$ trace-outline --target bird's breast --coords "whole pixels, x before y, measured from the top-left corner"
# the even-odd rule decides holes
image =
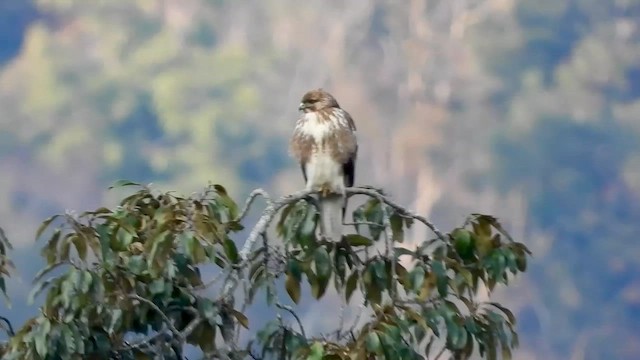
[[[319,146],[313,153],[306,164],[307,182],[307,190],[319,190],[323,187],[327,187],[331,192],[340,193],[344,193],[344,178],[341,164],[338,163],[331,155],[330,151],[327,149]]]

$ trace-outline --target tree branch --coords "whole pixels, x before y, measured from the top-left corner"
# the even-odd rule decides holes
[[[170,331],[171,331],[176,338],[183,342],[186,336],[185,336],[175,327],[173,323],[161,309],[155,304],[151,301],[136,294],[128,294],[127,296],[132,299],[142,302],[146,304],[152,308],[162,317]]]
[[[231,296],[238,286],[242,272],[245,268],[258,238],[263,238],[266,242],[262,245],[267,247],[266,237],[269,227],[281,209],[291,204],[309,197],[317,192],[305,190],[296,192],[273,200],[267,192],[262,189],[256,189],[250,193],[240,214],[236,220],[240,220],[244,218],[257,197],[261,196],[265,198],[267,205],[247,237],[239,253],[239,261],[231,270],[224,283],[221,296],[223,299]],[[424,217],[416,214],[393,201],[380,190],[370,187],[349,187],[344,190],[348,198],[354,195],[365,195],[376,199],[394,209],[399,215],[417,220],[429,228],[441,241],[446,241],[446,237],[428,220]],[[393,235],[390,224],[390,215],[385,207],[383,223],[387,240],[386,256],[392,256],[393,244]],[[184,338],[196,327],[200,320],[196,319],[179,335]],[[276,303],[277,307],[292,313],[299,325],[304,337],[304,330],[300,321],[291,308]],[[395,266],[392,266],[393,276],[396,277]],[[359,318],[359,314],[356,320],[355,327]]]
[[[14,330],[10,321],[6,317],[0,316],[0,320],[6,323],[7,327],[7,334],[11,337],[13,337],[15,334]]]
[[[255,243],[260,236],[265,236],[269,226],[279,210],[287,205],[300,200],[312,194],[314,192],[305,190],[290,195],[284,196],[275,201],[268,200],[266,209],[263,212],[257,223],[251,231],[239,253],[240,262],[236,269],[240,269],[244,268]],[[232,277],[226,282],[222,293],[225,297],[230,295],[235,290],[238,281],[237,277]],[[265,198],[270,199],[267,194]],[[263,191],[260,191],[260,193],[267,193]],[[253,195],[254,199],[257,195]]]
[[[367,195],[371,197],[377,198],[382,201],[396,210],[401,214],[405,215],[414,219],[422,223],[426,226],[443,241],[446,241],[446,237],[435,227],[436,226],[424,217],[416,214],[395,202],[391,200],[386,196],[377,191],[362,187],[353,187],[351,188],[347,188],[346,191],[347,195],[357,195],[355,194]]]
[[[266,200],[267,204],[271,204],[272,202],[270,195],[264,190],[259,188],[252,191],[245,202],[245,204],[239,215],[235,220],[239,222],[245,217],[250,209],[252,204],[258,196],[262,196]]]
[[[288,312],[294,317],[298,324],[302,335],[305,339],[307,337],[306,336],[304,328],[299,317],[293,309],[289,306],[280,304],[281,303],[276,303],[276,307],[277,307]]]

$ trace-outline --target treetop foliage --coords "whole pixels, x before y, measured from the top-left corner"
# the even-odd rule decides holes
[[[46,219],[36,232],[47,266],[37,273],[30,299],[42,298],[41,312],[19,327],[2,348],[3,359],[72,359],[81,358],[150,359],[160,356],[170,359],[183,359],[187,343],[200,349],[204,358],[239,359],[369,359],[373,357],[392,359],[433,359],[446,353],[462,360],[476,353],[487,359],[510,358],[512,349],[518,346],[514,314],[498,303],[478,299],[478,287],[485,286],[490,292],[499,284],[507,284],[515,275],[526,270],[529,251],[522,243],[514,241],[493,216],[472,214],[461,226],[446,234],[439,231],[431,222],[396,203],[381,190],[368,187],[348,188],[348,194],[358,205],[353,212],[353,232],[345,235],[339,243],[327,242],[317,231],[319,216],[312,193],[304,191],[274,199],[261,189],[252,192],[242,208],[232,199],[222,185],[210,185],[200,194],[184,197],[123,180],[116,185],[136,188],[113,209],[102,208],[77,214],[68,212]],[[296,311],[303,301],[323,301],[329,288],[334,287],[344,307],[360,305],[360,313],[352,325],[336,315],[336,330],[326,333],[307,333]],[[245,312],[260,296],[278,315],[263,327],[257,329]],[[415,248],[403,247],[406,232],[417,225],[430,227],[434,235]],[[261,195],[267,204],[254,225],[247,225],[247,212]],[[11,264],[6,257],[7,240],[1,235],[1,274],[7,275]],[[248,342],[239,340],[243,331],[257,336]],[[204,266],[215,264],[215,272],[205,276]],[[312,299],[303,299],[305,283],[309,286]]]

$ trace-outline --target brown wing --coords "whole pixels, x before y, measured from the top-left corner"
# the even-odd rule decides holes
[[[309,159],[313,150],[314,142],[313,138],[308,136],[301,131],[302,120],[298,120],[293,135],[291,139],[289,148],[292,155],[299,163],[301,167],[302,173],[305,183],[307,182],[307,176],[305,166]]]
[[[334,156],[341,164],[342,162],[343,173],[345,177],[345,186],[350,187],[354,185],[355,177],[355,170],[358,148],[355,123],[349,113],[342,109],[338,109],[338,118],[342,120],[338,127],[336,134],[338,146],[334,146]]]

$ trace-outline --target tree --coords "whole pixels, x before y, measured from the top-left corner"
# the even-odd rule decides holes
[[[69,212],[46,219],[37,231],[36,237],[48,237],[42,251],[48,265],[37,274],[31,299],[45,293],[41,311],[18,329],[7,328],[11,337],[2,349],[3,359],[66,359],[85,358],[150,359],[153,355],[171,359],[183,358],[187,343],[200,349],[204,358],[248,358],[369,359],[380,355],[388,359],[437,358],[447,352],[456,358],[467,359],[475,350],[485,358],[495,359],[499,350],[506,359],[518,344],[513,313],[496,302],[480,302],[475,294],[482,283],[490,290],[526,269],[528,248],[512,239],[492,216],[472,214],[462,226],[444,235],[428,220],[402,207],[380,190],[369,187],[348,188],[349,198],[364,198],[353,212],[354,233],[346,234],[339,243],[328,242],[316,232],[318,215],[312,193],[304,191],[273,199],[261,188],[251,193],[242,210],[221,185],[209,185],[203,193],[186,198],[122,180],[118,185],[138,187],[114,209],[101,208],[77,215]],[[297,313],[306,282],[315,301],[322,301],[328,289],[333,286],[345,304],[361,302],[357,319],[349,326],[341,315],[333,333],[307,334]],[[256,329],[245,313],[246,308],[262,296],[279,315],[260,329]],[[416,222],[428,227],[435,235],[415,249],[402,248],[403,236]],[[263,197],[267,204],[241,245],[237,239],[248,213],[258,197]],[[1,264],[9,264],[5,257],[8,242],[2,235]],[[256,340],[240,341],[241,332],[257,332]],[[209,264],[216,264],[212,277],[202,275]],[[274,241],[269,229],[273,225],[281,242]]]

